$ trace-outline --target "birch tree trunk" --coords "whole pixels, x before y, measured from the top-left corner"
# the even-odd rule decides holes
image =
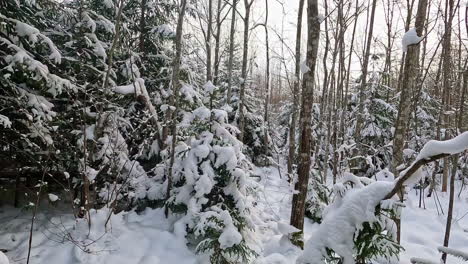
[[[295,190],[298,192],[293,195],[291,217],[291,225],[302,231],[293,235],[292,243],[302,248],[304,244],[303,239],[305,204],[310,171],[311,157],[310,158],[312,136],[311,121],[312,115],[313,89],[315,81],[315,72],[320,34],[320,22],[318,14],[318,4],[317,0],[308,0],[308,10],[307,14],[308,28],[308,38],[306,62],[310,70],[304,74],[304,81],[302,93],[302,101],[300,118],[301,130],[301,138],[299,150],[298,181],[295,185]]]

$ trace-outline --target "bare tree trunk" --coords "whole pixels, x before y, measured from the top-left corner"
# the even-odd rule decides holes
[[[324,75],[323,74],[322,94],[320,100],[320,108],[319,121],[317,129],[318,133],[318,138],[317,140],[318,144],[315,144],[316,164],[319,164],[319,159],[320,147],[320,143],[322,143],[323,136],[322,129],[325,118],[325,106],[328,94],[328,71],[327,60],[330,42],[329,36],[328,23],[328,19],[324,19],[325,46],[324,55],[322,60]],[[324,11],[326,15],[328,12],[328,4],[327,0],[324,0]],[[322,174],[321,177],[323,183],[326,183],[327,177]],[[323,170],[326,165],[325,163],[321,170]],[[326,160],[323,162],[326,163]]]
[[[249,25],[251,6],[255,0],[248,1],[250,0],[244,0],[245,9],[244,24],[244,29],[243,52],[242,68],[241,77],[242,79],[240,85],[239,103],[238,110],[239,118],[238,124],[240,132],[239,135],[239,139],[242,143],[244,139],[245,127],[245,115],[244,111],[245,101],[245,88],[248,76],[247,66],[248,62],[248,50],[249,34],[250,28],[249,30]]]
[[[269,12],[268,0],[265,0],[266,9],[265,10],[265,21],[264,26],[265,30],[266,52],[266,67],[265,90],[265,95],[264,118],[265,125],[264,132],[264,150],[266,154],[268,151],[268,147],[269,143],[268,139],[269,133],[269,119],[270,87],[270,52],[268,29],[268,18]]]
[[[238,0],[233,0],[232,7],[232,16],[231,20],[230,37],[229,55],[228,66],[228,85],[227,98],[226,100],[227,104],[230,104],[230,101],[232,93],[232,74],[234,50],[235,36],[235,28],[236,12],[236,8]]]
[[[448,114],[451,107],[451,101],[450,97],[452,89],[451,90],[452,82],[452,70],[451,49],[452,23],[454,14],[453,10],[454,6],[454,0],[446,0],[445,19],[445,30],[443,44],[443,81],[444,93],[442,104],[443,104],[442,121],[442,126],[445,130],[444,139],[448,139],[448,134],[447,132],[450,127],[450,117]],[[442,181],[442,192],[447,192],[449,170],[447,157],[444,161],[444,171]]]
[[[352,35],[348,60],[348,65],[347,67],[348,71],[346,75],[345,87],[344,100],[342,112],[341,120],[340,124],[341,126],[340,130],[343,136],[345,135],[345,114],[347,109],[348,101],[349,82],[350,76],[351,70],[350,72],[351,66],[352,57],[354,46],[355,34],[356,32],[357,24],[359,13],[359,4],[358,0],[356,0],[355,5],[356,5],[355,10],[354,19],[355,19],[353,27]]]
[[[223,0],[218,0],[217,7],[216,26],[217,26],[216,30],[215,39],[215,47],[214,68],[214,79],[213,81],[214,85],[218,85],[219,75],[220,56],[219,51],[220,53],[220,48],[221,30],[224,19],[221,19],[221,13],[223,8],[222,1]]]
[[[320,23],[318,15],[318,4],[317,0],[308,0],[308,39],[306,61],[310,70],[304,74],[304,79],[302,95],[302,101],[300,118],[301,128],[301,138],[299,152],[298,177],[298,181],[295,185],[295,189],[299,192],[293,195],[291,218],[291,225],[302,231],[295,235],[294,244],[303,248],[303,237],[305,206],[310,170],[311,159],[310,155],[311,149],[312,126],[311,121],[313,105],[309,102],[313,102],[313,89],[315,81],[315,72],[320,34]]]
[[[365,96],[365,92],[367,84],[368,64],[369,64],[370,50],[372,42],[374,25],[375,13],[376,8],[377,0],[372,0],[372,8],[370,16],[369,28],[368,33],[366,46],[365,53],[363,60],[363,65],[361,81],[361,85],[359,91],[359,103],[357,116],[355,133],[355,137],[358,141],[360,140],[363,120],[363,116]]]
[[[181,62],[182,44],[182,40],[183,24],[184,18],[187,2],[187,0],[182,0],[179,9],[179,14],[176,31],[176,40],[175,38],[176,52],[175,57],[173,62],[172,83],[173,91],[172,95],[170,99],[170,105],[176,107],[173,111],[169,109],[168,120],[172,121],[171,126],[172,141],[171,148],[171,154],[169,168],[167,176],[167,189],[166,196],[167,200],[170,196],[170,193],[172,186],[173,169],[175,157],[175,147],[177,139],[177,123],[176,121],[178,109],[179,104],[178,95],[180,88],[180,84],[179,75]],[[165,211],[166,217],[168,214],[168,207],[166,207]]]
[[[452,156],[452,169],[450,181],[450,191],[449,206],[447,214],[446,228],[444,237],[444,241],[443,245],[444,247],[448,247],[449,243],[451,230],[453,214],[454,199],[455,187],[455,178],[457,173],[458,155],[459,154]],[[445,252],[442,255],[442,262],[446,264],[447,255]]]
[[[103,85],[103,87],[106,91],[109,89],[108,84],[110,76],[110,72],[112,67],[114,53],[119,41],[121,28],[121,20],[123,8],[124,5],[123,0],[121,0],[117,14],[115,26],[115,34],[113,39],[111,48],[108,55],[107,69]]]
[[[206,52],[206,81],[212,81],[212,70],[211,51],[211,46],[212,26],[213,15],[212,8],[212,4],[213,0],[208,0],[208,10],[207,29],[206,40],[205,44]]]
[[[296,128],[297,110],[299,99],[300,80],[301,48],[301,43],[302,21],[304,2],[304,0],[300,0],[299,2],[298,17],[296,31],[296,36],[295,59],[295,78],[293,94],[293,100],[291,117],[291,121],[289,129],[289,143],[288,166],[288,170],[289,180],[293,179],[292,178],[294,161],[295,161],[296,138],[295,136],[296,132]]]
[[[396,168],[403,163],[403,152],[405,137],[407,130],[411,107],[411,95],[417,84],[417,77],[419,73],[419,64],[420,44],[418,43],[408,47],[405,57],[405,63],[404,70],[402,73],[402,86],[395,129],[393,147],[393,153],[392,170],[395,174],[397,172]],[[426,18],[427,0],[420,0],[418,4],[418,8],[416,17],[415,26],[418,36],[422,35]]]
[[[141,8],[140,22],[140,26],[139,24],[140,29],[139,44],[139,51],[144,53],[145,49],[145,45],[146,27],[146,22],[145,15],[147,4],[147,0],[142,0],[141,3],[140,10]]]

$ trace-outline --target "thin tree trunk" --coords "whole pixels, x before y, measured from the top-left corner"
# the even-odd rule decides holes
[[[443,99],[442,126],[445,130],[444,139],[448,139],[448,134],[447,132],[450,126],[450,116],[447,114],[451,108],[451,101],[450,96],[452,89],[451,90],[452,80],[452,71],[451,48],[451,41],[452,23],[454,14],[453,10],[454,6],[454,0],[446,0],[445,19],[445,29],[443,45],[443,80],[444,94]],[[447,192],[449,170],[447,157],[444,161],[444,171],[442,181],[442,192]]]
[[[293,94],[293,100],[291,117],[291,121],[289,129],[289,145],[288,166],[288,170],[289,180],[293,179],[292,178],[294,161],[295,161],[296,143],[296,125],[298,104],[299,100],[300,80],[301,48],[302,17],[303,15],[304,0],[300,0],[299,3],[298,15],[296,31],[296,36],[295,59],[295,78]]]
[[[144,53],[145,49],[145,45],[146,29],[146,22],[145,15],[147,4],[147,0],[142,0],[141,3],[140,9],[141,9],[140,23],[139,27],[140,27],[139,46],[139,51],[143,53]]]
[[[354,46],[355,34],[356,32],[357,24],[359,13],[359,0],[356,0],[355,15],[354,13],[355,18],[353,19],[355,19],[353,27],[350,50],[348,60],[348,65],[347,67],[348,71],[346,75],[345,90],[343,107],[342,111],[343,113],[341,117],[341,121],[340,123],[341,127],[340,129],[343,136],[345,135],[345,116],[347,112],[348,99],[349,83],[349,82],[351,71],[350,72],[351,66],[352,57]]]
[[[232,93],[232,81],[233,61],[234,52],[235,34],[235,29],[236,11],[236,7],[238,0],[233,0],[232,7],[232,14],[230,32],[230,41],[229,50],[228,71],[228,83],[227,96],[226,100],[227,104],[230,104],[230,101]]]
[[[121,20],[123,8],[124,5],[123,0],[121,0],[117,14],[115,26],[115,34],[113,39],[111,48],[108,55],[107,69],[103,85],[103,87],[107,92],[108,90],[108,84],[110,76],[110,72],[112,68],[113,58],[114,53],[117,46],[120,38],[121,24]]]
[[[220,59],[219,55],[220,49],[220,40],[222,24],[223,20],[221,18],[222,4],[222,0],[218,0],[217,7],[216,26],[217,26],[216,30],[215,41],[215,47],[214,68],[214,79],[213,81],[214,85],[218,85],[219,77],[219,71]]]
[[[212,70],[211,51],[211,46],[212,26],[213,15],[212,8],[212,4],[213,0],[208,0],[208,11],[207,30],[206,41],[205,45],[206,51],[206,81],[212,81]]]
[[[453,213],[454,202],[455,184],[455,179],[457,171],[458,158],[458,154],[452,157],[452,169],[450,181],[450,191],[449,206],[447,216],[446,227],[443,246],[448,248],[449,244],[450,236],[452,223]],[[442,255],[442,262],[446,264],[447,255],[445,252]]]
[[[304,75],[304,80],[302,95],[302,101],[300,118],[301,128],[301,138],[299,152],[298,177],[298,181],[295,185],[295,190],[299,192],[293,195],[291,215],[291,225],[301,230],[293,240],[294,244],[303,248],[304,243],[303,240],[305,201],[306,197],[310,171],[311,159],[310,155],[311,149],[312,126],[311,121],[312,113],[313,89],[315,81],[315,73],[320,33],[320,23],[318,15],[318,5],[317,0],[308,0],[308,37],[306,61],[310,70]]]
[[[244,24],[244,29],[243,52],[242,68],[241,77],[242,79],[240,85],[239,103],[238,110],[239,116],[239,120],[238,124],[240,133],[239,134],[239,139],[242,143],[244,139],[245,127],[245,92],[246,84],[248,76],[247,66],[248,62],[248,56],[249,30],[250,32],[249,26],[251,6],[255,0],[248,1],[250,0],[244,0],[245,9]]]
[[[172,187],[173,169],[175,157],[175,147],[177,139],[177,123],[176,121],[179,103],[178,96],[179,91],[180,87],[180,82],[179,75],[181,62],[182,44],[182,37],[184,16],[186,10],[187,0],[182,0],[179,9],[179,14],[176,31],[176,37],[175,41],[176,47],[176,52],[175,57],[173,62],[172,83],[173,91],[172,95],[170,99],[170,105],[176,107],[173,111],[169,109],[169,116],[168,120],[172,121],[171,126],[172,135],[171,154],[169,168],[167,176],[167,187],[166,198],[168,199],[170,196],[170,192]],[[166,207],[165,214],[168,215],[168,207]]]
[[[401,90],[400,100],[398,108],[398,114],[395,126],[395,130],[393,146],[393,153],[392,170],[396,175],[398,166],[403,163],[403,152],[405,137],[407,130],[411,107],[411,95],[417,84],[417,77],[419,73],[419,65],[420,43],[408,46],[408,47],[405,57],[405,64],[402,79],[402,85],[404,86]],[[416,17],[415,26],[418,36],[422,35],[424,28],[424,24],[426,20],[426,16],[427,0],[420,0],[418,4],[418,8]]]
[[[266,67],[265,90],[265,95],[264,118],[265,125],[264,132],[264,152],[267,153],[268,151],[268,147],[269,143],[268,139],[269,133],[269,119],[270,87],[270,55],[269,51],[270,47],[269,46],[268,23],[269,8],[268,4],[268,0],[265,0],[266,9],[265,14],[265,22],[264,26],[265,30],[266,52]]]
[[[377,0],[372,0],[372,7],[370,17],[370,21],[365,52],[363,60],[363,67],[361,81],[361,85],[359,91],[359,103],[356,124],[355,134],[355,138],[359,141],[361,136],[361,132],[363,123],[363,116],[365,97],[365,92],[367,84],[368,64],[369,64],[370,52],[372,42],[374,25],[375,13],[376,8]]]

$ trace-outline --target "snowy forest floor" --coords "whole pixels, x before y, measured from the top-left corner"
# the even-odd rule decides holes
[[[161,264],[169,263],[186,264],[209,263],[206,256],[195,254],[193,249],[186,245],[184,235],[173,225],[175,218],[165,219],[163,209],[147,209],[142,213],[128,212],[112,215],[106,230],[104,226],[110,210],[102,209],[91,213],[91,230],[88,237],[88,224],[84,221],[77,221],[63,208],[49,206],[38,214],[35,222],[30,263],[65,264],[79,263],[88,264]],[[256,174],[261,176],[259,196],[254,217],[257,227],[257,250],[261,253],[254,263],[261,264],[285,264],[294,263],[301,251],[291,245],[284,235],[288,232],[291,200],[293,192],[282,171],[283,179],[276,167],[256,168]],[[442,245],[447,215],[441,214],[440,207],[446,213],[448,205],[448,194],[437,193],[430,198],[425,198],[426,209],[418,208],[419,196],[416,190],[411,190],[402,214],[402,244],[405,249],[400,255],[400,263],[408,264],[411,257],[419,257],[434,260],[441,258],[436,248]],[[6,249],[11,263],[26,263],[31,216],[31,211],[23,211],[9,207],[2,207],[0,211],[0,249]],[[454,221],[449,247],[468,252],[468,197],[465,191],[460,198],[456,198],[454,212]],[[309,238],[312,231],[317,225],[306,219],[305,226],[305,238]],[[460,261],[449,257],[447,263],[452,264],[460,263]],[[457,195],[460,187],[456,186]]]

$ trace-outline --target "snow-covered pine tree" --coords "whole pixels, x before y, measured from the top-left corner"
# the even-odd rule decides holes
[[[249,245],[253,224],[249,214],[252,207],[253,184],[249,178],[250,174],[250,164],[242,152],[242,144],[235,136],[239,130],[227,122],[227,112],[221,109],[211,108],[202,105],[190,113],[186,113],[180,127],[186,139],[178,143],[176,149],[176,159],[173,170],[173,187],[166,205],[173,213],[185,214],[182,220],[187,226],[189,241],[194,244],[198,252],[207,252],[210,256],[211,263],[246,263],[256,254]],[[214,104],[219,98],[216,87],[209,82],[204,87],[205,98],[204,103],[209,106]]]

